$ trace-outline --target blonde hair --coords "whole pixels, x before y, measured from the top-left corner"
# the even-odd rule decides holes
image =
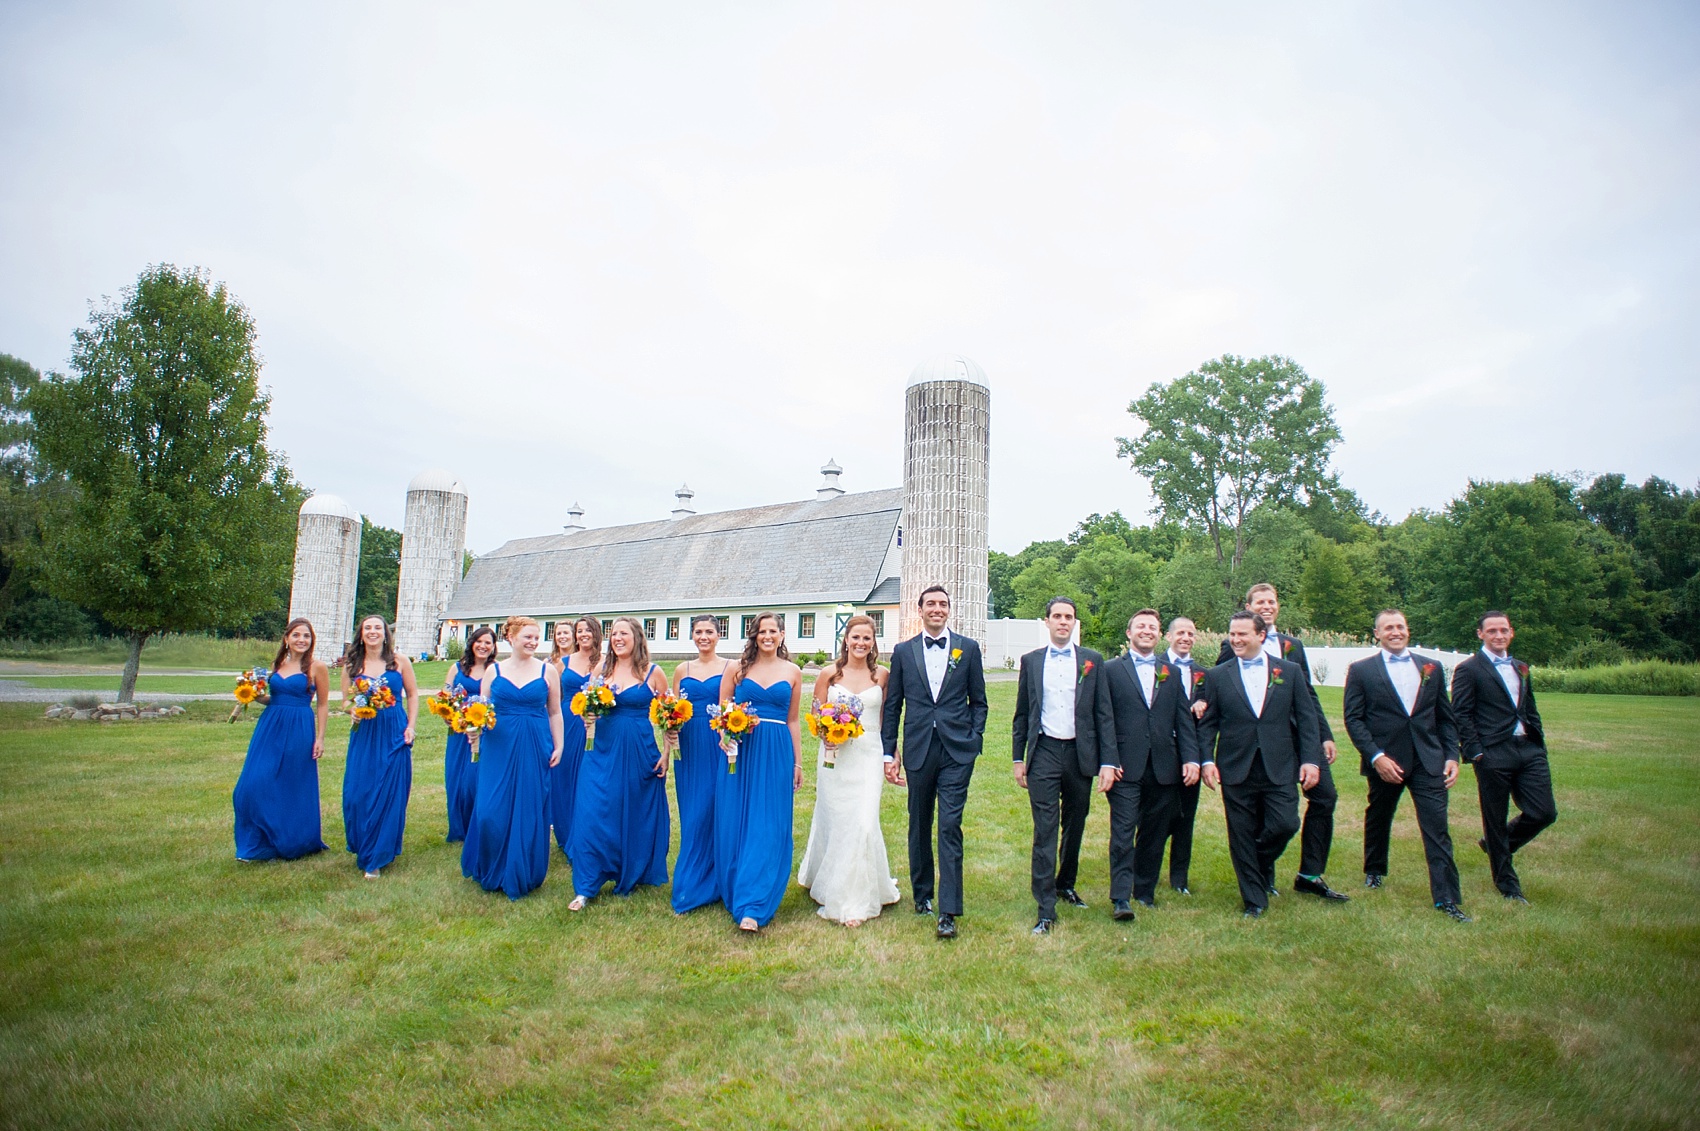
[[[631,655],[632,667],[640,679],[646,678],[650,664],[650,656],[643,627],[637,619],[629,616],[620,616],[613,619],[613,625],[625,624],[629,626],[633,635],[633,649]],[[618,659],[610,641],[602,669],[603,678],[611,676]]]
[[[525,616],[510,616],[505,622],[502,629],[502,638],[511,642],[518,631],[525,627],[537,627],[541,629],[540,623],[533,618]]]

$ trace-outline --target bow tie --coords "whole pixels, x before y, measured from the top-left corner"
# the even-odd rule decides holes
[[[1413,662],[1412,657],[1408,654],[1395,655],[1391,653],[1387,655],[1386,662],[1391,663],[1409,663]]]
[[[1055,658],[1070,658],[1072,655],[1072,651],[1068,649],[1058,649],[1053,647],[1049,649],[1049,656]]]
[[[1260,668],[1264,666],[1264,661],[1260,656],[1258,659],[1252,660],[1241,659],[1240,664],[1242,670],[1256,668]]]
[[[1154,665],[1156,662],[1156,656],[1140,656],[1135,654],[1133,658],[1133,662],[1138,665]]]
[[[924,639],[926,647],[932,647],[945,648],[948,643],[948,636],[935,637],[926,636]]]
[[[1502,658],[1496,657],[1490,657],[1495,667],[1513,665],[1516,663],[1511,657],[1507,656]]]

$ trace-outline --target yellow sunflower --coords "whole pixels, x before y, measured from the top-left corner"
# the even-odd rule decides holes
[[[574,714],[582,716],[585,712],[588,702],[586,694],[582,691],[574,694],[570,702],[570,709]]]
[[[252,684],[242,683],[236,687],[234,694],[237,702],[245,705],[254,701],[257,696],[257,690]]]
[[[482,727],[488,720],[489,710],[487,704],[474,702],[467,704],[463,711],[464,720],[469,727]]]
[[[353,712],[354,718],[363,720],[374,718],[378,710],[368,706],[366,707],[356,707]]]

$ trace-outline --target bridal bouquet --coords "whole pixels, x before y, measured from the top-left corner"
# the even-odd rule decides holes
[[[760,720],[756,711],[749,702],[729,702],[709,706],[710,726],[720,737],[721,744],[727,755],[729,774],[735,774],[739,744],[754,728]]]
[[[815,705],[815,710],[805,716],[810,733],[823,741],[823,764],[825,768],[835,768],[837,747],[861,737],[865,732],[860,720],[864,707],[861,700],[853,695],[846,695],[842,698]]]
[[[233,723],[239,714],[265,690],[271,673],[266,669],[256,667],[239,672],[234,692],[237,705],[232,711],[228,721]]]
[[[571,711],[588,722],[608,713],[614,708],[616,701],[615,691],[608,687],[604,676],[593,674],[579,692],[575,693],[570,702]],[[593,745],[593,735],[587,726],[585,750],[591,750]]]
[[[353,729],[357,730],[362,721],[375,717],[378,711],[395,705],[395,696],[384,680],[361,675],[350,681],[353,694],[350,713],[353,717]]]
[[[670,693],[664,693],[655,697],[650,706],[649,713],[652,724],[671,734],[678,731],[694,716],[694,706],[688,698]]]

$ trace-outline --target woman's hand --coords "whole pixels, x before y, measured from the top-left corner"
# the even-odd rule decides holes
[[[415,731],[413,725],[408,725],[404,730],[403,734],[404,744],[411,746],[415,740]]]
[[[558,766],[562,758],[562,750],[558,747],[554,749],[548,764],[550,768],[554,768]]]
[[[794,763],[793,789],[796,790],[802,787],[804,777],[803,770],[803,766],[801,760]]]
[[[652,769],[656,777],[664,779],[666,777],[668,760],[666,753],[664,751]]]
[[[669,749],[677,749],[680,741],[678,731],[674,730],[669,730],[665,732],[665,742]]]
[[[323,741],[322,737],[316,737],[313,744],[312,751],[312,757],[315,761],[320,759],[323,753]]]

